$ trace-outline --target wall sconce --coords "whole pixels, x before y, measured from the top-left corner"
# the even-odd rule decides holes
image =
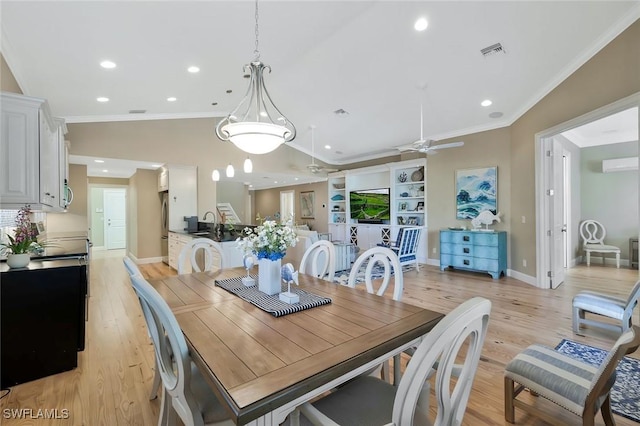
[[[253,166],[252,162],[248,156],[244,163],[243,167],[244,173],[250,174],[248,173],[252,173]]]
[[[235,172],[233,166],[230,164],[229,164],[226,169],[226,176],[230,178],[234,177]]]
[[[212,173],[211,177],[214,182],[216,182],[220,180],[220,174],[218,170],[216,169],[214,169]]]

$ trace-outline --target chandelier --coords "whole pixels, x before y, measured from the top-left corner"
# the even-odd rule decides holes
[[[249,84],[246,92],[240,104],[227,116],[216,125],[216,136],[223,141],[230,141],[240,149],[251,154],[264,154],[274,150],[283,143],[292,141],[296,135],[295,126],[280,112],[271,99],[264,83],[264,70],[271,72],[271,67],[260,62],[258,46],[258,0],[255,4],[255,58],[251,63],[244,66],[245,73],[249,73]]]

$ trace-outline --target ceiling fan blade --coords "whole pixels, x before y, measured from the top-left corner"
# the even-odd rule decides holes
[[[428,148],[430,150],[436,150],[448,148],[459,147],[464,145],[464,142],[460,141],[456,142],[455,142],[437,145],[433,145]]]

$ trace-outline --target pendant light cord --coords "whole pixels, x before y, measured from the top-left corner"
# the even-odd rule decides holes
[[[256,63],[260,58],[259,47],[259,27],[258,23],[259,17],[258,4],[258,0],[256,0],[255,3],[255,47],[254,51],[255,59]]]

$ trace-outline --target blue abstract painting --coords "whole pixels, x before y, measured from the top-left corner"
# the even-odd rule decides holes
[[[497,167],[493,167],[459,170],[456,171],[456,219],[474,219],[482,210],[488,210],[495,214],[497,213]]]

